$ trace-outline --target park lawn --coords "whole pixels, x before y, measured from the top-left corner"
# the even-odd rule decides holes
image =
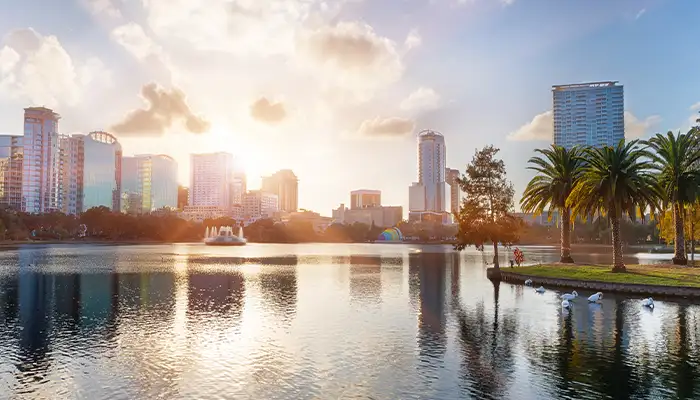
[[[593,281],[613,283],[641,284],[683,287],[700,287],[700,268],[681,267],[669,265],[626,265],[627,273],[613,273],[611,266],[578,265],[562,264],[544,264],[511,269],[507,268],[502,269],[506,271],[536,277],[563,278],[584,281]]]

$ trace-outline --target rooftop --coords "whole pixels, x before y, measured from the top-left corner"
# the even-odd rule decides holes
[[[433,130],[427,129],[425,130],[420,131],[418,136],[420,137],[439,136],[444,136],[439,132]]]
[[[551,86],[553,91],[562,90],[574,89],[591,88],[597,88],[604,87],[617,86],[618,81],[600,81],[598,82],[588,82],[576,84],[555,85]]]

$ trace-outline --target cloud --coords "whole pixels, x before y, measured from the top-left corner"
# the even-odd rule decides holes
[[[33,103],[53,107],[62,104],[71,106],[76,105],[89,87],[109,86],[111,82],[111,73],[98,58],[92,57],[82,61],[74,60],[64,48],[55,36],[44,36],[31,28],[11,31],[4,39],[4,45],[0,50],[0,93],[5,93],[13,97],[27,100]]]
[[[144,60],[151,56],[155,56],[160,57],[162,54],[162,48],[155,43],[146,33],[142,27],[139,24],[131,22],[124,25],[118,26],[110,33],[113,40],[122,46],[135,57],[140,60]]]
[[[510,133],[507,137],[508,140],[517,141],[544,141],[546,140],[553,141],[553,112],[550,110],[535,116],[532,120],[515,131]]]
[[[93,15],[103,15],[113,19],[118,19],[122,17],[122,13],[117,6],[115,0],[83,0],[84,4]]]
[[[261,97],[250,106],[250,114],[255,120],[271,124],[275,124],[284,120],[287,114],[283,102],[270,102],[266,97]]]
[[[397,117],[383,118],[377,117],[373,119],[365,120],[361,125],[359,129],[359,133],[364,136],[371,136],[375,137],[380,136],[388,136],[392,137],[399,136],[405,136],[411,134],[415,128],[415,122],[411,120]]]
[[[646,10],[647,9],[643,8],[636,14],[635,19],[635,20],[639,19],[641,16],[645,14]]]
[[[148,104],[146,108],[137,109],[128,113],[124,120],[111,127],[115,133],[122,134],[162,135],[177,123],[184,123],[184,128],[191,133],[204,133],[209,129],[210,123],[202,117],[193,113],[187,103],[185,94],[178,89],[166,90],[153,82],[142,87],[141,96]]]
[[[440,103],[440,95],[431,88],[420,87],[401,102],[400,107],[402,110],[411,111],[423,111],[432,110],[438,108]]]
[[[404,46],[405,50],[410,50],[414,48],[419,47],[422,43],[422,38],[416,29],[412,29],[407,36],[404,42]]]
[[[640,120],[634,115],[630,111],[625,111],[624,115],[625,125],[625,138],[630,139],[639,138],[645,135],[653,126],[657,124],[661,121],[661,117],[657,115],[653,115],[646,118],[642,120]]]

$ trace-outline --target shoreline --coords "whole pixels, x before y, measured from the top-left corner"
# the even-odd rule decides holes
[[[594,268],[607,271],[611,270],[611,266],[584,266],[547,264],[540,266],[521,267],[516,271],[512,271],[508,268],[500,268],[500,274],[493,268],[487,268],[487,277],[491,280],[499,280],[510,283],[522,284],[530,278],[533,287],[541,286],[548,287],[581,289],[593,291],[623,293],[637,295],[694,298],[700,298],[700,286],[697,286],[697,282],[685,281],[686,285],[660,284],[636,282],[617,282],[610,280],[606,281],[597,279],[578,279],[565,276],[569,271],[563,268]],[[669,273],[675,270],[688,271],[694,268],[681,267],[632,267],[628,273],[614,273],[610,272],[610,276],[621,277],[643,278],[647,280],[672,281],[670,277],[647,275],[639,273],[646,269],[653,271],[661,271],[667,268]],[[558,276],[552,276],[551,269],[562,268]],[[546,275],[536,268],[550,268]],[[527,268],[534,268],[529,274]]]

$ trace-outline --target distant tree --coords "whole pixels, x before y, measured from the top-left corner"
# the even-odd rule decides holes
[[[478,250],[483,250],[486,243],[492,243],[494,251],[493,263],[495,268],[499,268],[498,253],[498,242],[508,246],[518,241],[523,221],[512,215],[514,190],[512,184],[506,178],[505,163],[501,160],[494,157],[500,150],[492,146],[488,146],[477,152],[467,168],[465,174],[457,180],[464,194],[462,205],[457,217],[459,227],[455,249],[461,250],[470,245],[474,245]]]
[[[580,178],[584,161],[581,150],[577,147],[569,149],[552,144],[551,148],[535,150],[541,155],[529,159],[530,166],[528,168],[538,173],[528,184],[521,200],[521,207],[524,212],[532,212],[536,215],[542,214],[546,210],[551,218],[551,212],[555,210],[559,212],[560,238],[560,263],[574,263],[570,249],[571,245],[570,234],[571,216],[570,209],[565,203]]]

